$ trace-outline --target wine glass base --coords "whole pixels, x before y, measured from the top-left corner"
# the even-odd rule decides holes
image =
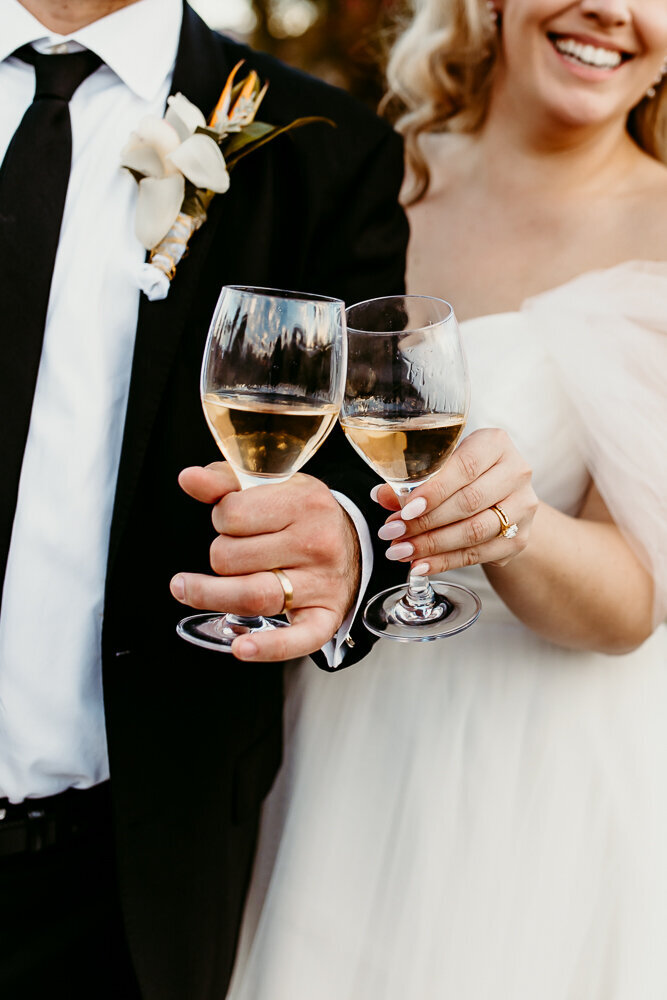
[[[254,634],[288,626],[288,622],[277,619],[267,618],[248,619],[248,623],[244,624],[242,619],[233,615],[221,615],[217,613],[205,613],[191,616],[181,620],[176,627],[177,635],[191,643],[209,649],[224,652],[231,652],[232,641],[241,635]]]
[[[426,642],[453,635],[466,629],[475,622],[481,610],[481,601],[474,592],[460,585],[431,579],[430,583],[440,604],[443,608],[443,613],[434,620],[408,624],[397,616],[394,609],[397,604],[407,593],[407,584],[396,586],[383,591],[373,597],[366,606],[363,617],[364,624],[369,631],[380,637],[402,642]]]

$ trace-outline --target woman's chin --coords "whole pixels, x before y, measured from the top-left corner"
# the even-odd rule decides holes
[[[547,117],[551,127],[558,127],[562,130],[571,130],[573,135],[579,132],[589,132],[598,129],[605,129],[613,122],[624,122],[629,112],[622,111],[610,101],[600,100],[599,95],[583,94],[570,94],[567,98],[559,101],[550,101],[547,106]]]

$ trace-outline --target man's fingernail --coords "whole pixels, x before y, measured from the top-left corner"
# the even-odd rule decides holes
[[[243,639],[236,644],[234,652],[238,658],[251,658],[258,653],[258,647],[255,642],[250,639]]]
[[[378,495],[381,488],[383,484],[377,484],[372,488],[370,492],[370,496],[373,501],[378,502]]]
[[[378,537],[383,540],[392,540],[401,537],[407,530],[404,522],[400,520],[393,520],[383,525],[378,531]]]
[[[405,520],[410,520],[423,514],[427,506],[427,500],[423,497],[418,497],[413,500],[409,501],[401,511],[401,517]]]
[[[170,589],[173,596],[179,601],[183,601],[185,597],[185,582],[183,576],[177,575],[172,580],[170,584]]]
[[[395,560],[393,561],[404,559],[410,557],[414,551],[414,546],[408,542],[403,542],[389,548],[386,553],[386,557],[390,560]]]
[[[411,567],[411,573],[418,576],[427,576],[430,570],[430,566],[428,562],[420,562]]]

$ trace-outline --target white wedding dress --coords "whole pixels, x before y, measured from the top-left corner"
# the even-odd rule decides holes
[[[286,762],[263,812],[261,836],[230,1000],[667,1000],[667,626],[661,625],[642,648],[618,657],[566,650],[541,639],[521,624],[494,594],[480,568],[448,574],[477,590],[484,604],[478,623],[456,637],[422,645],[379,641],[364,662],[331,676],[307,661],[287,672]],[[538,497],[570,514],[576,514],[593,473],[611,511],[659,577],[655,620],[664,619],[667,564],[666,463],[667,265],[632,263],[586,275],[526,302],[519,312],[484,317],[461,324],[473,383],[469,427],[504,426],[533,468]]]

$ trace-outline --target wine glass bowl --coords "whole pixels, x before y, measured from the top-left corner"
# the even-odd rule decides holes
[[[290,291],[229,285],[223,288],[211,323],[201,371],[201,400],[208,426],[221,451],[235,473],[241,489],[286,481],[308,461],[334,426],[342,400],[346,352],[344,303],[339,299]],[[237,635],[285,626],[286,622],[276,619],[209,613],[190,616],[178,623],[177,630],[180,636],[198,645],[228,651]]]
[[[223,289],[212,324],[201,379],[202,402],[209,427],[225,458],[231,464],[242,488],[266,481],[283,482],[306,463],[333,427],[340,407],[345,364],[343,307],[340,300],[298,293],[227,286]]]
[[[413,490],[435,475],[454,450],[463,431],[468,412],[470,387],[459,329],[451,304],[429,296],[393,296],[360,303],[347,309],[348,362],[345,394],[340,419],[344,431],[353,448],[393,489],[403,506]],[[374,597],[364,611],[365,626],[374,634],[402,641],[428,641],[461,631],[475,621],[481,606],[477,595],[462,586],[411,574],[407,585],[389,589]]]

